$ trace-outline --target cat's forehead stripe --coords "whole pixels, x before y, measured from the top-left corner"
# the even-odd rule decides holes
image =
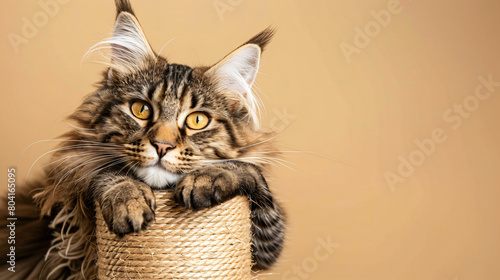
[[[167,96],[172,96],[178,99],[179,97],[179,92],[182,92],[184,86],[188,81],[191,73],[193,69],[185,65],[172,64],[168,66],[165,78],[165,82],[167,83],[167,87],[162,98],[163,100]]]
[[[156,99],[159,95],[160,97],[162,94],[165,90],[165,82],[158,82],[149,89],[147,95],[150,100],[158,100]]]
[[[185,94],[185,86],[188,81],[189,83],[189,79],[192,72],[192,69],[190,68],[185,72],[183,77],[177,90],[176,95],[178,99],[182,99],[183,94]]]

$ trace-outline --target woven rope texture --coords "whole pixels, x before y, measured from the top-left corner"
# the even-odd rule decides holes
[[[251,235],[250,212],[247,198],[239,196],[220,205],[208,209],[193,211],[177,206],[172,199],[172,192],[156,191],[155,194],[157,202],[156,219],[149,229],[127,235],[121,238],[109,231],[98,206],[96,209],[98,265],[98,276],[99,280],[113,279],[251,279]]]

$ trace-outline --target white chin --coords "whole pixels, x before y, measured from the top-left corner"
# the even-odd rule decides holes
[[[154,165],[155,166],[144,167],[140,167],[136,169],[136,174],[147,184],[152,188],[158,189],[162,189],[166,188],[170,185],[176,184],[183,176],[179,174],[173,173],[164,169],[160,166]]]

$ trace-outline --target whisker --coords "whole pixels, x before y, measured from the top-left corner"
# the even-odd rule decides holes
[[[125,174],[125,177],[127,177],[131,170],[132,171],[138,164],[139,166],[139,162],[132,162],[132,164]]]
[[[81,157],[80,159],[86,160],[86,159],[95,155],[95,153],[93,152],[88,152],[84,155],[77,154],[63,158],[62,158],[63,160],[51,169],[51,171],[46,175],[51,175],[60,165],[64,163],[71,158],[77,156]],[[56,162],[57,161],[54,161],[42,167],[43,168],[52,164]],[[59,160],[61,160],[60,158]]]
[[[65,178],[71,173],[79,167],[80,167],[91,162],[106,160],[110,158],[102,158],[98,160],[89,161],[80,163],[76,166],[64,174],[64,176],[60,179],[56,185],[53,190],[53,195],[54,195],[57,188],[64,178]],[[96,166],[98,167],[109,164],[110,163],[116,160],[110,160],[112,161],[108,161],[103,164]],[[79,178],[81,179],[77,181],[81,181],[83,179]]]
[[[95,159],[97,162],[102,160],[109,159],[117,158],[121,157],[121,155],[109,154],[104,154],[98,155],[94,154],[91,154],[84,156],[75,162],[78,163],[76,167],[89,163],[94,162],[89,160],[91,160]],[[64,161],[60,163],[55,167],[53,168],[52,169],[48,174],[49,175],[56,170],[57,170],[57,167],[61,165]]]
[[[126,164],[117,172],[119,174],[127,167],[134,162],[130,162]]]
[[[290,151],[283,151],[286,152],[290,152],[290,153],[294,152],[307,154],[311,155],[328,160],[334,162],[350,166],[354,166],[353,165],[336,159],[332,157],[327,155],[323,155],[315,152],[309,151],[302,151],[291,148],[284,145],[278,144],[278,145],[288,149],[290,149]]]
[[[65,161],[71,158],[79,156],[96,155],[104,155],[108,154],[110,155],[113,153],[108,153],[101,151],[85,151],[78,153],[67,156],[53,161],[41,167],[44,168],[62,160]],[[62,163],[60,163],[55,167],[57,167]]]
[[[274,164],[279,164],[283,166],[292,170],[296,171],[298,171],[282,162],[285,162],[291,164],[296,165],[295,163],[287,161],[282,159],[270,157],[243,157],[239,158],[231,159],[209,160],[201,160],[200,162],[204,163],[205,164],[222,162],[235,161],[242,161],[250,163],[253,163],[258,162],[270,164],[274,166],[277,166]]]
[[[238,148],[241,150],[244,149],[258,145],[262,144],[271,140],[277,137],[278,136],[274,136],[272,137],[267,139],[263,141],[252,144],[247,146],[242,147]]]
[[[79,148],[84,147],[98,147],[94,145],[84,144],[79,144],[77,145],[66,146],[54,149],[45,153],[37,158],[30,167],[28,173],[26,177],[26,181],[27,180],[31,171],[33,167],[38,161],[39,160],[46,155],[51,153],[63,150],[67,150]],[[117,149],[119,148],[111,147],[106,147],[106,149]],[[125,148],[120,146],[120,149],[124,149]]]
[[[78,164],[74,167],[68,171],[60,178],[58,182],[54,188],[54,192],[57,187],[67,176],[78,168],[84,165],[86,165],[93,162],[96,162],[108,159],[111,157],[105,157],[103,156],[97,159],[95,158],[92,160],[85,161]]]
[[[93,141],[86,140],[68,139],[43,139],[45,140],[41,140],[34,142],[26,147],[23,151],[21,155],[22,158],[22,156],[26,151],[28,149],[33,145],[45,142],[77,142],[92,143],[104,146],[112,146],[121,147],[121,145],[114,144],[110,143],[105,143]]]
[[[94,141],[70,139],[47,139],[43,140],[40,140],[33,143],[27,146],[20,155],[18,165],[20,165],[20,161],[22,158],[25,152],[33,145],[45,142],[82,142],[85,144],[78,144],[81,145],[87,145],[91,146],[95,145],[95,146],[124,148],[123,147],[123,146],[115,144],[107,143],[96,142]],[[73,146],[77,146],[79,145],[75,145]]]
[[[74,182],[75,184],[89,177],[105,168],[109,168],[111,166],[125,162],[129,159],[127,158],[119,158],[101,165],[97,168],[90,172],[86,175],[80,178]],[[112,165],[109,165],[110,164]]]
[[[85,130],[95,130],[95,128],[84,128],[78,127],[74,125],[67,121],[66,122],[67,124],[72,127],[76,129]]]

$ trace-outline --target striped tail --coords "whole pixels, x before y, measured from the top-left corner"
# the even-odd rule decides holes
[[[254,260],[256,263],[254,268],[261,269],[267,269],[275,263],[283,248],[285,233],[285,216],[281,208],[273,198],[264,180],[264,185],[260,184],[257,191],[251,195],[251,215],[253,239],[252,240],[252,252]]]

